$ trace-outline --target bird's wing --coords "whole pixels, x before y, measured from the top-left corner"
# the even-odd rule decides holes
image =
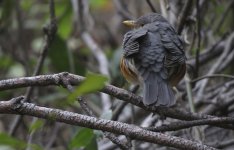
[[[167,53],[166,56],[166,60],[165,65],[169,67],[177,66],[178,64],[182,64],[185,62],[186,58],[184,52],[184,42],[178,35],[175,30],[171,27],[169,23],[165,22],[163,22],[158,24],[159,28],[159,32],[161,37],[161,40],[165,49]]]
[[[142,38],[139,42],[139,52],[136,56],[135,54],[134,62],[137,70],[140,75],[143,79],[143,103],[146,105],[150,105],[154,104],[156,106],[169,106],[174,104],[175,102],[175,98],[173,94],[173,92],[170,86],[167,81],[168,81],[169,76],[167,72],[167,70],[164,65],[165,55],[166,57],[166,51],[161,40],[161,37],[159,32],[158,31],[159,29],[152,24],[152,27],[150,24],[142,28],[148,28],[148,32],[147,35]]]
[[[138,30],[133,30],[126,33],[124,37],[123,44],[123,48],[124,50],[123,55],[124,57],[128,57],[131,56],[131,55],[139,52],[139,38],[140,38],[146,35],[147,34],[147,30],[141,29],[136,29]]]
[[[160,35],[157,31],[157,30],[153,32],[149,31],[148,31],[147,35],[139,42],[139,55],[137,55],[135,61],[134,60],[137,69],[145,81],[148,77],[150,72],[151,73],[157,73],[164,79],[166,79],[168,77],[167,72],[164,68],[165,49],[164,48],[160,39]]]

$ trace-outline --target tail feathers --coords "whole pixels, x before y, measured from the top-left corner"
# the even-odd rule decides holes
[[[159,90],[157,78],[153,77],[154,76],[149,75],[146,81],[144,81],[143,90],[143,103],[146,105],[151,105],[157,102],[159,93],[158,94]]]
[[[143,103],[146,105],[163,106],[167,106],[167,107],[171,106],[175,104],[175,97],[171,87],[170,86],[166,81],[161,78],[158,74],[154,73],[150,73],[146,80],[144,81],[143,90]]]
[[[159,93],[157,105],[160,106],[160,105],[165,106],[170,106],[174,105],[176,101],[175,98],[174,94],[172,90],[172,87],[167,83],[165,82],[167,81],[162,80],[162,82],[160,82],[159,87],[160,87],[159,89]]]

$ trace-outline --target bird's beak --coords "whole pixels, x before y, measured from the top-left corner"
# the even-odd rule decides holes
[[[125,20],[127,21],[123,21],[122,23],[127,26],[129,27],[133,27],[133,28],[137,26],[136,21],[132,20]]]

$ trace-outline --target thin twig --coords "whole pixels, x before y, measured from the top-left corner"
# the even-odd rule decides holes
[[[25,29],[24,25],[24,21],[22,12],[22,8],[20,6],[20,1],[16,1],[15,4],[16,8],[15,9],[16,13],[16,17],[18,28],[18,34],[17,39],[18,37],[18,44],[19,42],[18,46],[23,53],[24,51],[24,58],[20,57],[19,58],[18,57],[20,64],[21,62],[24,67],[24,69],[26,73],[26,75],[30,75],[29,72],[30,69],[28,61],[29,61],[29,57],[28,52],[26,45],[26,44],[28,41],[26,39]]]
[[[146,0],[147,4],[148,4],[152,11],[153,12],[157,13],[155,12],[157,12],[150,0]]]
[[[194,83],[207,78],[215,78],[220,77],[234,79],[234,76],[225,74],[211,74],[213,75],[208,75],[202,76],[192,80],[191,82]]]
[[[216,62],[208,72],[207,74],[209,75],[214,74],[220,65],[228,55],[230,51],[232,46],[232,42],[234,38],[234,31],[228,38],[226,42],[226,46],[222,54]],[[205,89],[206,85],[207,85],[209,80],[208,79],[210,78],[206,78],[201,84],[198,92],[198,97],[200,97],[201,98]]]
[[[225,117],[222,117],[218,118],[212,118],[199,120],[189,121],[181,121],[173,122],[169,124],[165,124],[161,126],[155,127],[144,127],[144,129],[145,129],[156,132],[162,132],[171,131],[175,131],[188,128],[196,126],[209,125],[213,125],[218,123],[222,124],[221,123],[225,124],[225,122],[227,123],[228,121],[231,125],[232,124],[234,123],[233,117],[232,119],[227,121],[227,118]]]
[[[215,146],[218,147],[216,148],[223,149],[232,145],[234,145],[234,139],[229,139],[231,140],[226,140],[221,143],[220,143],[217,145]]]
[[[44,63],[45,57],[46,57],[50,46],[54,39],[55,35],[57,31],[57,24],[55,15],[54,2],[53,0],[50,0],[49,8],[50,12],[50,24],[46,27],[43,28],[45,35],[45,43],[44,45],[40,56],[34,71],[33,76],[40,74],[42,67]],[[11,125],[8,133],[11,135],[13,135],[15,132],[18,126],[20,121],[22,118],[22,116],[16,116],[13,120],[12,124]],[[34,89],[33,87],[28,87],[30,88],[27,88],[25,96],[25,101],[29,101],[27,100],[30,99],[30,98],[32,94]]]
[[[186,73],[185,77],[186,89],[188,97],[189,103],[190,108],[191,112],[195,113],[195,108],[193,99],[192,92],[191,81],[188,74]]]
[[[113,112],[113,114],[111,120],[115,120],[113,121],[117,120],[122,111],[128,103],[129,102],[123,102],[119,104]],[[135,94],[138,89],[139,89],[139,85],[137,85],[133,87],[134,88],[130,90],[131,92]]]
[[[86,1],[82,0],[76,1],[78,0],[71,0],[74,14],[75,18],[75,20],[74,20],[76,24],[79,24],[81,34],[81,38],[93,54],[97,61],[98,61],[99,67],[98,66],[99,70],[100,73],[109,77],[108,62],[103,50],[100,47],[95,41],[88,31],[87,32],[87,28],[85,25],[85,19],[83,19],[88,17],[86,16],[85,17],[84,8],[85,7],[84,5]],[[103,93],[101,95],[103,111],[105,111],[109,109],[111,105],[110,98],[109,96]],[[88,5],[88,3],[85,4]],[[85,12],[88,13],[89,13],[90,12]],[[91,15],[87,14],[89,16]],[[87,5],[86,7],[88,7]]]
[[[114,121],[118,120],[119,116],[120,115],[122,111],[128,103],[129,102],[122,102],[118,105],[117,106],[113,111],[113,114],[111,120],[115,120]]]
[[[196,112],[193,98],[192,93],[191,79],[190,79],[188,74],[186,72],[185,79],[185,80],[187,95],[189,103],[189,105],[191,112],[195,113]],[[192,128],[194,129],[195,139],[199,140],[200,142],[202,138],[200,134],[201,132],[199,128],[197,127]]]
[[[180,18],[178,24],[177,30],[178,34],[181,34],[186,21],[187,17],[190,13],[188,13],[192,10],[193,4],[193,0],[187,0],[183,8],[179,18]]]
[[[62,124],[58,123],[56,123],[53,128],[52,130],[53,130],[51,134],[51,137],[50,137],[48,142],[47,143],[44,148],[46,150],[50,150],[53,148],[51,148],[55,142],[57,137],[58,137],[59,131],[59,130],[62,126]]]
[[[50,0],[49,8],[50,12],[50,24],[47,26],[43,28],[44,32],[46,36],[45,37],[45,45],[44,45],[38,61],[34,71],[33,76],[35,76],[39,74],[40,73],[44,63],[44,61],[47,55],[49,48],[51,45],[55,37],[55,35],[57,31],[57,22],[55,17],[54,0]],[[29,87],[27,90],[26,95],[26,99],[24,100],[30,99],[31,95],[33,91],[33,87]]]
[[[232,50],[231,49],[229,55],[227,57],[219,67],[218,66],[217,73],[219,73],[228,67],[229,67],[230,63],[232,66],[231,62],[232,64],[234,57],[234,46]]]
[[[229,1],[229,3],[227,4],[227,8],[223,9],[225,10],[223,14],[222,12],[222,15],[219,20],[216,26],[215,27],[214,31],[217,32],[219,32],[221,27],[222,27],[223,24],[228,15],[229,11],[233,8],[234,2],[234,0],[233,0]]]
[[[199,65],[203,65],[211,60],[216,58],[218,56],[223,52],[223,48],[225,47],[225,38],[226,38],[228,34],[224,34],[221,38],[208,48],[205,50],[203,50],[204,52],[200,54]],[[189,64],[190,64],[195,67],[196,61],[195,63],[196,59],[194,58],[187,60],[188,65]]]
[[[195,70],[195,78],[197,78],[199,74],[199,65],[200,51],[200,47],[201,33],[200,34],[201,27],[200,12],[199,0],[196,0],[197,16],[196,14],[197,20],[197,44],[196,55],[195,59],[196,57]]]
[[[35,70],[34,71],[33,76],[35,76],[39,74],[41,72],[44,62],[45,59],[49,50],[49,48],[55,37],[55,35],[57,31],[57,24],[55,15],[55,11],[54,0],[50,0],[49,4],[50,18],[50,24],[46,27],[43,28],[45,35],[46,35],[45,40],[46,42],[44,47],[40,56]],[[33,87],[29,87],[27,90],[25,97],[25,101],[29,101],[30,98],[32,94],[34,89]],[[29,138],[28,143],[27,141],[27,146],[26,150],[30,150],[32,149],[31,144],[33,136],[35,132],[31,132]],[[16,116],[18,117],[14,119],[20,121],[22,117],[22,116]],[[37,118],[33,118],[33,120],[32,124],[36,122],[39,119]],[[16,126],[14,127],[13,125],[12,128],[16,128],[18,127]],[[19,123],[15,124],[17,125]],[[19,119],[17,118],[19,117]],[[13,129],[15,130],[17,129]]]
[[[122,1],[118,0],[113,0],[114,5],[116,8],[119,14],[125,19],[134,19],[134,18],[131,13],[127,10],[127,8],[123,6]]]

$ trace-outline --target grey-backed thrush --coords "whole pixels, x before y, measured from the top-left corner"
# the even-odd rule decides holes
[[[143,101],[144,105],[162,106],[169,107],[175,104],[175,97],[173,92],[172,87],[178,84],[178,83],[183,77],[186,71],[186,59],[184,49],[184,42],[182,38],[178,35],[174,28],[170,25],[168,21],[159,14],[155,13],[151,13],[143,16],[133,21],[124,21],[123,23],[128,26],[134,27],[135,28],[125,34],[123,42],[123,54],[120,63],[120,68],[123,75],[128,81],[133,83],[143,85]]]

